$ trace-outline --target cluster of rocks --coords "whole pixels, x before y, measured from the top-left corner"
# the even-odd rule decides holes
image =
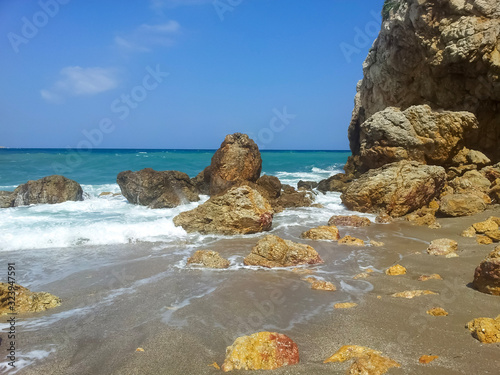
[[[477,242],[481,244],[489,244],[500,241],[500,217],[491,217],[486,220],[481,222],[475,223],[462,232],[462,237],[475,237]]]

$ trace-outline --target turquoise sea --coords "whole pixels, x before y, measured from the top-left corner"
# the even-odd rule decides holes
[[[34,205],[0,210],[0,251],[30,249],[112,245],[139,242],[171,241],[186,236],[183,230],[173,225],[172,218],[181,211],[192,209],[209,197],[203,197],[201,201],[171,209],[154,210],[129,204],[123,196],[99,196],[102,192],[120,193],[115,177],[123,170],[138,170],[149,167],[158,170],[178,170],[186,173],[192,178],[208,165],[215,150],[165,150],[99,149],[83,152],[60,149],[0,149],[0,190],[12,191],[20,184],[54,174],[61,174],[80,183],[84,191],[84,202],[67,202],[55,205]],[[275,175],[284,183],[295,186],[299,180],[320,181],[341,170],[351,152],[345,151],[266,151],[262,152],[263,174]],[[343,210],[337,193],[317,194],[317,201],[329,209],[324,212],[317,209],[314,214],[302,214],[313,220],[319,215],[329,216],[333,211]],[[282,225],[293,225],[299,213],[291,211],[281,215],[290,217]]]

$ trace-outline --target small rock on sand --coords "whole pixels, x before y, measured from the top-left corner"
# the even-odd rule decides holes
[[[444,309],[439,307],[435,307],[425,312],[429,315],[436,316],[446,316],[449,314]]]
[[[425,295],[437,295],[438,293],[430,291],[431,290],[408,290],[401,292],[392,294],[391,296],[394,297],[405,298],[409,299]]]
[[[338,244],[344,245],[355,246],[365,246],[364,241],[360,239],[348,235],[338,240]]]
[[[385,274],[388,275],[393,276],[402,275],[406,274],[407,271],[406,268],[398,264],[397,264],[385,270]]]

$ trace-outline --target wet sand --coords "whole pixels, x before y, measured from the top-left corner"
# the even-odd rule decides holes
[[[315,267],[304,267],[315,271],[314,275],[334,283],[338,290],[334,292],[316,291],[296,273],[289,270],[237,268],[258,239],[264,235],[214,241],[209,247],[230,258],[233,265],[228,271],[208,270],[185,267],[186,255],[207,247],[180,243],[177,248],[162,249],[161,244],[134,244],[108,249],[105,256],[99,253],[79,259],[68,257],[66,275],[63,266],[58,270],[64,274],[43,285],[34,285],[35,289],[49,291],[63,299],[62,307],[25,317],[19,327],[18,351],[25,353],[41,350],[52,352],[35,363],[20,370],[17,374],[212,374],[221,372],[209,366],[212,362],[223,363],[226,348],[239,336],[265,330],[277,331],[288,335],[299,345],[300,364],[272,371],[273,374],[344,374],[350,364],[321,363],[342,346],[350,344],[368,346],[401,363],[402,367],[390,369],[388,374],[497,374],[500,367],[500,344],[482,344],[471,336],[465,325],[469,320],[479,317],[496,317],[500,312],[500,297],[483,294],[470,287],[475,267],[496,245],[478,245],[473,238],[464,238],[459,235],[467,226],[493,215],[500,216],[500,207],[496,207],[473,217],[439,219],[442,229],[430,229],[399,221],[389,224],[375,224],[366,228],[339,228],[341,233],[384,242],[385,246],[363,248],[343,246],[330,242],[299,240],[300,233],[307,228],[295,227],[273,231],[284,238],[312,244],[326,263]],[[459,243],[458,258],[446,258],[427,255],[425,251],[430,240],[444,237],[454,239]],[[428,289],[440,294],[407,299],[390,297],[392,293],[410,289]],[[396,263],[406,266],[408,273],[402,276],[386,276],[383,270]],[[441,307],[450,313],[445,317],[433,317],[425,313],[431,307]],[[370,267],[376,270],[366,280],[354,280],[353,276]],[[333,309],[335,302],[352,302],[360,304],[354,309]],[[444,280],[417,281],[419,275],[439,273]],[[418,359],[423,354],[440,356],[428,365],[419,364]],[[90,266],[79,271],[67,271],[86,263]],[[145,352],[135,352],[139,346]]]

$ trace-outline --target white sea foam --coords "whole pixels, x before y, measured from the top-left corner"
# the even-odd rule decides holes
[[[48,357],[51,353],[55,352],[55,348],[51,346],[50,350],[44,350],[40,349],[31,351],[26,353],[19,351],[16,352],[16,358],[15,367],[9,366],[7,361],[3,362],[0,362],[0,373],[3,374],[10,375],[15,374],[22,369],[33,364],[34,363]]]

